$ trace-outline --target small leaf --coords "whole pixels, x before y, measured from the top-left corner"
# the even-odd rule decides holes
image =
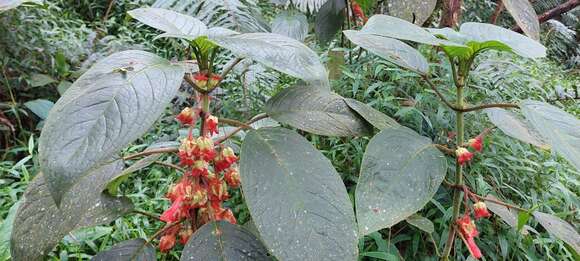
[[[530,217],[530,213],[528,212],[523,212],[523,211],[518,213],[517,222],[517,231],[521,231],[523,228],[527,223]]]
[[[324,66],[320,61],[318,55],[304,44],[294,39],[281,35],[269,33],[247,33],[235,35],[219,37],[210,37],[210,39],[220,46],[231,51],[237,56],[249,58],[269,67],[297,78],[302,79],[311,84],[320,86],[325,89],[330,89],[326,70]]]
[[[308,33],[308,24],[307,17],[303,14],[299,12],[294,11],[290,11],[284,10],[277,15],[272,22],[272,33],[283,35],[297,40],[303,42],[306,37]]]
[[[533,214],[534,218],[552,235],[565,242],[571,246],[576,252],[576,253],[580,253],[580,235],[572,225],[561,219],[553,215],[536,211],[534,211]]]
[[[57,81],[50,76],[45,74],[34,74],[31,76],[30,83],[31,87],[39,87],[44,86],[55,82]]]
[[[519,140],[533,145],[543,149],[549,149],[550,147],[536,131],[536,130],[529,125],[529,124],[519,117],[514,113],[504,109],[498,108],[492,108],[488,109],[484,109],[488,117],[493,124],[500,129],[507,135],[511,137]]]
[[[368,105],[353,99],[345,98],[345,101],[349,107],[362,116],[365,120],[376,128],[381,130],[392,127],[399,126],[399,124],[393,119]]]
[[[347,30],[343,32],[347,37],[350,40],[354,43],[376,55],[386,60],[404,68],[409,69],[423,75],[427,74],[429,67],[427,60],[416,50],[403,42],[398,40],[378,35],[365,33],[362,31]]]
[[[328,0],[322,6],[318,12],[316,16],[315,25],[315,33],[319,41],[322,45],[326,45],[330,41],[333,39],[342,26],[343,22],[345,18],[343,10],[346,8],[346,2],[341,0]]]
[[[169,37],[182,38],[188,40],[194,40],[199,37],[205,35],[208,27],[202,22],[199,19],[170,10],[159,8],[138,8],[128,12],[132,17],[149,26],[165,32],[157,37]]]
[[[132,204],[126,198],[116,198],[101,193],[110,177],[122,169],[122,162],[116,161],[96,170],[87,175],[68,192],[64,196],[60,209],[56,206],[49,190],[43,174],[39,174],[29,185],[24,194],[24,200],[17,213],[11,237],[11,250],[13,259],[31,261],[44,259],[65,235],[76,229],[109,223],[118,217],[132,210]]]
[[[461,44],[439,39],[434,36],[426,30],[412,23],[402,19],[385,15],[373,15],[361,30],[362,33],[379,35],[385,37],[411,41],[419,43],[438,46],[438,45],[461,46]]]
[[[369,125],[357,113],[350,109],[342,97],[323,89],[309,86],[295,86],[283,90],[270,99],[266,104],[265,110],[270,117],[281,123],[288,124],[296,128],[315,134],[329,136],[364,136],[372,131]]]
[[[412,225],[429,234],[434,232],[434,224],[428,219],[418,214],[414,214],[405,219],[407,223],[411,224]]]
[[[293,131],[279,128],[262,128],[248,133],[242,146],[240,165],[240,172],[243,190],[248,208],[264,242],[273,255],[280,260],[340,260],[351,261],[357,259],[357,246],[356,225],[352,205],[342,180],[330,162],[305,139]]]
[[[140,170],[147,167],[152,164],[160,158],[163,154],[153,154],[145,157],[137,161],[127,168],[125,169],[117,175],[116,174],[108,184],[106,188],[109,194],[114,196],[117,195],[119,185],[128,179],[130,174]]]
[[[461,24],[460,33],[467,36],[472,41],[480,42],[495,41],[502,43],[510,47],[514,53],[527,58],[538,58],[546,56],[546,48],[541,44],[525,36],[504,28],[490,24],[471,22]]]
[[[94,65],[76,81],[56,103],[47,118],[39,140],[39,155],[40,165],[57,206],[63,195],[81,178],[91,169],[99,165],[128,144],[145,133],[164,110],[166,106],[175,95],[182,81],[184,70],[181,66],[174,65],[162,58],[144,51],[123,51],[107,57]],[[123,68],[132,68],[132,70],[120,70]]]
[[[123,241],[115,245],[111,249],[99,253],[92,258],[91,261],[155,261],[156,259],[155,249],[152,245],[147,243],[144,239],[134,239],[132,240]]]
[[[185,261],[238,260],[271,260],[267,250],[256,236],[239,225],[234,225],[223,221],[206,224],[197,230],[184,247],[180,260]]]
[[[531,124],[551,146],[553,150],[557,152],[570,162],[576,169],[580,170],[580,120],[576,117],[552,105],[537,101],[527,100],[521,103],[521,107],[524,115]]]
[[[64,81],[64,80],[60,82],[57,87],[57,90],[61,96],[64,95],[64,94],[68,88],[70,88],[71,85],[72,87],[72,83],[68,81]]]
[[[10,236],[12,232],[13,228],[14,220],[16,216],[17,211],[21,204],[23,200],[21,199],[13,204],[10,208],[7,215],[0,225],[0,259],[5,258],[4,260],[10,260]]]
[[[43,99],[36,99],[38,100],[29,101],[25,103],[24,102],[24,106],[28,108],[30,110],[36,115],[43,120],[45,120],[48,116],[48,114],[51,109],[54,105],[55,104],[51,101]]]
[[[540,36],[540,26],[538,18],[533,6],[528,0],[502,0],[505,7],[512,16],[518,25],[527,36],[539,42]]]
[[[365,235],[381,229],[390,227],[407,218],[421,209],[433,196],[439,187],[445,175],[447,168],[447,161],[445,157],[431,142],[428,138],[419,135],[406,127],[399,126],[385,129],[371,139],[364,154],[355,196],[356,200],[357,218],[359,225],[359,235]]]
[[[388,2],[388,10],[390,15],[403,19],[418,25],[421,25],[430,17],[434,10],[437,2],[436,0],[392,0]]]

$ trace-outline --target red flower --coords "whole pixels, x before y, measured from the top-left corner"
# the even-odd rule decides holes
[[[207,161],[200,160],[196,160],[192,165],[191,170],[191,175],[192,177],[207,176],[208,174],[208,165]]]
[[[196,159],[197,158],[195,158],[198,145],[197,147],[197,140],[190,136],[188,138],[182,139],[181,143],[179,148],[178,155],[180,159],[180,164],[185,166],[189,166],[193,165]]]
[[[479,136],[475,137],[477,138],[471,139],[468,142],[468,143],[470,147],[479,152],[481,152],[483,147],[482,142],[483,141],[481,137]]]
[[[491,216],[490,212],[489,212],[485,203],[480,201],[481,202],[478,202],[473,205],[476,219],[483,218],[487,218]]]
[[[196,143],[195,153],[194,151],[195,156],[206,161],[210,161],[211,160],[215,157],[215,153],[213,141],[210,138],[206,137],[198,137]]]
[[[232,224],[236,224],[237,222],[234,215],[233,216],[233,212],[229,209],[220,208],[216,213],[215,215],[215,219],[218,220],[224,220]]]
[[[469,215],[464,215],[463,217],[458,219],[456,222],[458,226],[459,231],[459,235],[462,239],[468,248],[470,253],[474,258],[478,259],[482,257],[482,253],[476,244],[474,240],[479,234],[476,227],[474,222],[471,219]]]
[[[207,74],[199,73],[197,73],[193,75],[193,81],[197,87],[205,89],[206,86],[208,82],[208,78]]]
[[[353,14],[355,17],[356,18],[363,22],[363,24],[367,22],[368,19],[367,18],[359,4],[357,2],[353,1],[351,5],[352,7]]]
[[[179,234],[178,234],[180,238],[179,239],[180,244],[185,245],[189,239],[192,235],[194,231],[192,230],[191,226],[187,226],[180,230]]]
[[[165,210],[160,217],[160,221],[161,220],[168,223],[173,222],[179,221],[182,217],[184,217],[188,210],[184,204],[182,198],[178,198],[177,200],[173,201],[173,202],[169,209]]]
[[[224,179],[230,187],[235,188],[237,188],[240,184],[240,177],[237,168],[229,168],[224,175]]]
[[[217,74],[212,74],[209,80],[209,87],[212,88],[216,87],[219,83],[221,80],[221,76]]]
[[[185,107],[176,117],[176,119],[180,122],[185,125],[193,125],[194,121],[194,110],[193,110],[189,107]]]
[[[470,161],[473,157],[473,153],[470,152],[466,149],[462,147],[461,147],[456,150],[456,153],[457,161],[460,165],[464,165],[465,163]]]
[[[205,127],[208,131],[210,135],[217,134],[218,134],[218,118],[212,115],[209,115],[205,120]]]
[[[225,147],[221,152],[214,160],[214,169],[216,172],[220,172],[228,168],[234,163],[236,162],[238,158],[236,156],[234,152],[230,147]]]
[[[217,179],[212,179],[208,180],[208,191],[209,189],[208,197],[210,201],[221,201],[226,200],[230,197],[229,196],[227,189],[227,184],[223,181],[216,178]]]
[[[160,238],[159,248],[161,252],[166,253],[173,248],[175,244],[176,238],[174,234],[170,235],[165,235]]]
[[[207,203],[208,199],[208,195],[207,190],[203,187],[202,187],[198,185],[193,188],[193,190],[191,194],[190,194],[188,198],[191,202],[192,207],[197,208],[204,206]]]

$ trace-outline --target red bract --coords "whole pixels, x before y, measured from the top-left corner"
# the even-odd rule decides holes
[[[218,118],[212,115],[209,115],[205,120],[205,127],[209,133],[210,135],[217,134],[218,134]]]
[[[466,149],[462,147],[461,147],[456,150],[456,152],[457,162],[461,165],[463,165],[468,162],[473,158],[473,153],[470,152]]]
[[[192,164],[190,173],[192,177],[207,176],[208,174],[208,166],[209,166],[207,162],[202,160],[197,160]]]
[[[193,165],[196,159],[196,151],[198,150],[197,145],[197,140],[190,136],[188,138],[182,139],[181,144],[179,148],[178,155],[180,160],[180,164],[185,166],[189,166]]]
[[[227,185],[224,181],[217,179],[213,179],[208,181],[208,191],[209,189],[208,198],[212,201],[221,201],[226,200],[230,197],[229,196],[227,189]]]
[[[190,199],[192,207],[197,208],[204,206],[207,203],[208,199],[207,189],[198,185],[196,186],[195,186]]]
[[[475,215],[474,213],[474,215],[476,219],[483,218],[487,218],[491,216],[490,212],[489,212],[485,203],[480,201],[481,202],[478,202],[473,205]]]
[[[169,209],[165,210],[160,217],[160,221],[161,220],[168,223],[173,222],[179,221],[182,217],[184,217],[186,213],[184,211],[185,206],[181,197],[174,201],[173,202]]]
[[[186,107],[177,115],[176,119],[181,123],[187,125],[192,125],[194,122],[194,109],[193,111],[190,107]]]
[[[211,160],[215,157],[215,153],[213,141],[210,138],[206,137],[198,137],[196,143],[196,147],[194,153],[197,158],[202,159],[206,161],[210,161]]]
[[[482,143],[483,141],[481,137],[479,136],[475,137],[477,138],[471,139],[468,142],[468,143],[470,147],[479,152],[481,152],[483,148],[483,144]]]
[[[224,175],[224,179],[230,187],[235,188],[237,188],[240,184],[240,177],[237,168],[231,168],[227,170]]]
[[[221,76],[217,74],[212,74],[209,80],[209,87],[212,88],[216,87],[219,83],[221,80]]]
[[[463,217],[459,218],[456,222],[458,226],[460,236],[468,248],[472,256],[477,259],[481,258],[482,254],[480,250],[473,239],[479,235],[476,227],[474,222],[471,219],[469,215],[464,215]]]
[[[193,80],[196,85],[201,88],[205,88],[208,82],[208,78],[207,74],[199,73],[197,73],[193,75]]]
[[[236,162],[238,158],[237,157],[234,152],[230,147],[225,147],[221,152],[214,160],[214,169],[216,172],[220,172],[228,168],[234,163]]]

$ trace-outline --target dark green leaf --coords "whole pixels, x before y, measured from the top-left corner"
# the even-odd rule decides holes
[[[326,45],[330,41],[331,41],[340,29],[341,28],[345,18],[343,10],[346,6],[345,1],[339,0],[329,0],[324,3],[316,15],[315,28],[315,33],[319,41],[322,45]]]
[[[197,230],[193,236],[189,240],[185,246],[180,259],[182,261],[193,261],[250,260],[271,260],[269,256],[268,251],[262,244],[259,239],[250,232],[238,225],[234,225],[223,221],[206,224]]]
[[[362,117],[350,109],[342,97],[323,89],[309,86],[295,86],[283,90],[270,99],[266,104],[265,110],[270,117],[281,123],[288,124],[296,128],[319,135],[334,136],[362,136],[372,132],[371,128]]]
[[[413,214],[405,219],[407,223],[411,224],[412,225],[429,234],[434,232],[434,224],[428,219],[418,214]]]
[[[363,159],[355,196],[356,200],[357,218],[359,225],[359,235],[365,235],[381,229],[390,227],[407,218],[422,208],[433,196],[439,187],[446,173],[447,167],[447,162],[443,154],[433,145],[429,139],[421,136],[406,127],[400,126],[385,129],[371,139],[366,149]]]
[[[427,74],[429,67],[427,60],[416,50],[403,42],[398,40],[374,34],[369,34],[362,31],[347,30],[343,32],[347,37],[350,40],[357,45],[386,60],[404,68],[409,69],[423,75]]]
[[[202,22],[196,18],[173,11],[160,8],[138,8],[128,12],[132,17],[149,26],[165,32],[157,37],[170,37],[181,38],[189,40],[194,40],[200,36],[204,36],[206,34],[207,26]]]
[[[123,241],[115,245],[111,249],[99,253],[92,258],[91,261],[155,261],[156,259],[155,248],[151,245],[146,243],[145,239],[135,239],[131,240]]]
[[[277,15],[272,22],[272,33],[275,33],[289,37],[297,40],[303,42],[306,37],[308,33],[308,24],[307,17],[303,14],[299,12],[293,11],[288,11],[284,10]]]
[[[530,38],[510,30],[497,26],[491,24],[471,22],[461,24],[460,33],[468,37],[470,41],[480,42],[481,43],[489,41],[496,41],[504,44],[510,47],[514,53],[527,58],[538,58],[546,56],[546,48],[541,44]]]
[[[180,86],[184,72],[183,68],[153,54],[142,51],[124,51],[110,56],[97,63],[78,79],[56,103],[47,118],[39,140],[39,156],[41,167],[57,206],[63,195],[91,169],[109,159],[115,153],[146,132],[163,111]]]
[[[260,233],[261,238],[275,256],[280,260],[343,260],[348,261],[357,259],[357,245],[356,226],[353,210],[345,186],[340,177],[329,161],[304,138],[291,130],[280,128],[262,128],[251,132],[246,137],[243,144],[241,154],[240,171],[244,195],[252,217]]]
[[[50,84],[55,82],[57,81],[50,76],[45,74],[34,74],[31,76],[30,83],[31,87],[39,87]]]
[[[521,103],[521,107],[525,117],[536,129],[543,138],[551,145],[552,149],[560,154],[580,171],[580,120],[576,117],[552,105],[537,101],[528,100]]]
[[[536,131],[524,120],[519,117],[514,113],[504,109],[498,108],[491,108],[485,110],[490,121],[497,127],[502,130],[505,134],[509,136],[538,147],[544,149],[549,149],[550,147]]]
[[[552,235],[570,245],[576,252],[576,253],[580,253],[580,234],[576,231],[575,227],[571,225],[565,221],[553,215],[536,211],[534,211],[533,214],[534,218]]]
[[[368,122],[376,128],[381,130],[399,125],[395,120],[368,105],[353,99],[345,98],[345,101],[349,107],[359,114]]]
[[[540,26],[538,18],[532,5],[529,0],[502,0],[505,7],[525,34],[534,40],[539,41],[540,37]]]
[[[418,25],[421,25],[430,17],[434,10],[437,2],[437,0],[392,0],[388,2],[388,10],[390,15],[412,22]]]
[[[75,184],[69,192],[64,195],[60,208],[56,206],[49,190],[43,174],[39,174],[29,185],[24,195],[24,200],[17,213],[11,237],[11,249],[13,260],[25,260],[30,261],[43,260],[64,236],[75,229],[108,223],[132,209],[132,204],[125,198],[115,198],[101,193],[110,177],[121,171],[123,164],[119,161],[115,161],[92,172]]]
[[[23,104],[26,107],[36,115],[43,120],[47,118],[50,110],[54,105],[55,104],[51,101],[43,99],[36,99],[38,100],[29,101]]]

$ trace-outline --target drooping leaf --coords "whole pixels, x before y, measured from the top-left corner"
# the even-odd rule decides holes
[[[527,36],[539,42],[540,36],[540,26],[538,18],[532,5],[528,0],[502,0],[505,7],[512,16],[518,25]]]
[[[308,24],[307,17],[303,14],[298,12],[286,11],[282,11],[276,16],[272,22],[272,33],[275,33],[289,37],[297,40],[303,42],[306,37],[308,33]]]
[[[360,115],[369,123],[379,130],[381,130],[399,125],[395,120],[368,105],[353,99],[345,98],[345,101],[349,107]]]
[[[504,206],[485,199],[485,203],[490,211],[501,218],[505,222],[510,226],[516,229],[518,228],[518,221],[517,217],[518,213],[514,210],[511,210]],[[525,224],[521,230],[520,230],[523,235],[527,235],[529,230],[534,230],[530,227]],[[486,198],[497,201],[497,198],[491,195],[487,195]]]
[[[469,36],[456,31],[450,28],[428,28],[427,30],[437,37],[449,40],[453,42],[462,44],[461,46],[444,44],[440,45],[449,57],[459,57],[464,60],[468,60],[473,56],[484,51],[489,50],[504,51],[509,52],[513,51],[510,46],[502,42],[496,40],[480,41]]]
[[[421,25],[430,17],[434,10],[437,2],[436,0],[392,0],[388,2],[388,11],[390,15],[403,19],[418,25]]]
[[[524,115],[529,122],[534,126],[541,136],[550,144],[552,149],[557,152],[570,162],[576,169],[580,170],[580,120],[574,116],[552,105],[537,101],[527,100],[520,104]]]
[[[422,216],[417,214],[413,214],[405,219],[407,223],[408,223],[414,226],[427,233],[433,233],[434,231],[434,224],[428,219]]]
[[[281,35],[269,33],[248,33],[236,35],[210,38],[218,45],[233,52],[235,55],[252,59],[266,66],[324,88],[329,89],[328,77],[326,71],[317,54],[302,43],[294,39]]]
[[[541,44],[532,39],[525,36],[504,28],[495,25],[483,23],[469,22],[461,25],[459,33],[467,36],[471,41],[482,42],[493,41],[497,41],[510,47],[514,53],[527,58],[538,58],[546,56],[546,48]]]
[[[500,129],[507,135],[514,138],[519,140],[533,145],[543,149],[549,149],[550,147],[538,133],[529,124],[519,117],[514,113],[504,109],[498,108],[491,108],[485,110],[489,119],[494,125]]]
[[[356,227],[353,210],[345,186],[340,177],[329,161],[305,139],[293,131],[279,128],[264,128],[250,132],[246,137],[242,146],[240,166],[240,171],[244,195],[253,220],[259,230],[261,238],[278,260],[357,260],[357,244]]]
[[[57,205],[68,190],[91,169],[111,157],[116,152],[146,132],[163,111],[165,107],[174,96],[181,83],[184,69],[156,55],[142,51],[124,51],[112,55],[98,62],[76,81],[56,103],[47,118],[39,140],[39,154],[40,164],[48,185]]]
[[[316,16],[315,27],[315,33],[318,39],[321,44],[325,45],[333,39],[342,26],[343,22],[345,18],[343,11],[346,7],[345,1],[339,0],[329,0],[321,7]]]
[[[91,261],[155,261],[156,259],[155,249],[152,245],[147,243],[144,239],[134,239],[132,240],[123,241],[115,245],[108,250],[99,253],[92,258]]]
[[[250,232],[238,225],[234,225],[223,221],[206,224],[197,230],[193,236],[189,240],[185,246],[180,259],[182,261],[199,261],[242,260],[251,260],[262,261],[270,260],[268,251],[259,239]]]
[[[461,46],[461,44],[437,38],[423,28],[405,20],[395,17],[384,15],[373,15],[361,30],[362,33],[369,34],[374,34],[386,37],[426,44],[439,46],[437,45]]]
[[[404,68],[411,70],[423,75],[427,74],[429,67],[427,60],[416,50],[403,42],[398,40],[374,34],[369,34],[362,31],[347,30],[343,32],[352,42],[376,55]]]
[[[55,82],[57,81],[50,76],[45,74],[34,74],[31,76],[30,83],[31,87],[39,87],[44,86]]]
[[[357,217],[360,235],[365,235],[381,229],[390,227],[405,219],[418,211],[433,197],[444,177],[447,169],[446,160],[443,154],[433,145],[429,139],[421,136],[406,127],[399,126],[385,129],[371,139],[364,154],[355,196],[356,200]]]
[[[552,235],[570,245],[576,252],[576,253],[580,253],[580,235],[572,225],[561,219],[556,216],[550,214],[534,211],[532,214],[537,221]]]
[[[50,192],[44,175],[40,174],[30,183],[24,195],[24,200],[17,213],[11,237],[11,252],[14,260],[25,260],[30,261],[43,260],[64,236],[75,229],[108,223],[132,209],[132,205],[128,199],[122,198],[117,198],[101,193],[105,187],[107,180],[123,168],[122,162],[116,161],[93,171],[75,184],[69,192],[65,194],[59,209],[55,204]]]
[[[196,18],[173,11],[160,8],[138,8],[128,12],[132,17],[149,26],[165,32],[165,33],[157,37],[170,37],[181,38],[189,40],[194,40],[199,37],[205,35],[207,28],[205,24]]]
[[[296,128],[315,134],[329,136],[360,136],[368,134],[372,131],[369,125],[357,113],[350,109],[342,97],[329,91],[320,88],[308,86],[296,86],[282,90],[266,102],[265,111],[270,117],[281,123],[288,124]]]
[[[50,110],[54,105],[55,104],[51,101],[44,99],[38,99],[30,101],[24,103],[25,108],[26,107],[36,115],[43,120],[46,119]]]

